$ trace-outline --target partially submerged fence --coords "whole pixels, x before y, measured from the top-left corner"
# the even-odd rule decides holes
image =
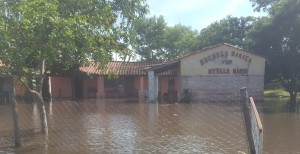
[[[251,102],[242,97],[245,101],[248,108],[244,108],[242,102],[235,99],[220,99],[213,101],[204,101],[187,104],[179,104],[175,103],[169,104],[148,103],[144,100],[119,100],[111,99],[103,100],[67,101],[54,101],[46,104],[47,117],[49,126],[49,135],[45,138],[40,131],[40,123],[37,104],[32,103],[18,103],[19,123],[21,131],[21,140],[23,146],[17,150],[35,153],[70,153],[74,152],[81,153],[167,153],[230,153],[247,152],[250,147],[251,154],[253,149],[251,145],[259,145],[255,143],[262,142],[262,128],[258,127],[257,113],[251,108],[247,116],[240,110],[249,109]],[[8,105],[2,105],[0,108],[0,151],[10,149],[14,142],[13,138],[12,115]],[[250,134],[258,136],[259,142],[256,141],[257,137],[248,137],[248,142],[245,136]],[[255,146],[257,147],[256,154],[263,147]],[[250,128],[247,123],[250,119],[251,130]],[[255,129],[261,130],[256,133]],[[254,144],[249,143],[252,139]],[[254,130],[254,133],[247,133]],[[248,119],[243,120],[246,116]]]
[[[247,88],[242,88],[240,89],[241,97],[242,109],[244,117],[245,125],[250,152],[252,154],[262,154],[263,144],[263,127],[257,110],[256,106],[252,97],[248,98]]]

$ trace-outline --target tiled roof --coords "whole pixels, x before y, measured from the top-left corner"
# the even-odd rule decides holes
[[[108,75],[109,73],[113,73],[117,75],[147,75],[147,69],[157,66],[165,64],[166,63],[158,62],[132,62],[114,61],[110,61],[102,70],[101,67],[100,69],[98,64],[92,62],[88,64],[86,64],[80,67],[79,70],[88,74],[101,75]],[[169,70],[167,71],[160,74],[161,75],[173,75],[176,73],[175,70]]]

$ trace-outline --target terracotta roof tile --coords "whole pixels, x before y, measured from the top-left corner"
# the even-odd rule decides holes
[[[84,65],[79,68],[79,70],[88,74],[101,75],[108,75],[109,73],[113,73],[117,75],[147,75],[147,69],[157,66],[165,64],[166,63],[158,62],[130,62],[116,61],[112,61],[108,63],[103,69],[99,68],[99,65],[93,62]],[[167,71],[159,74],[162,75],[175,75],[176,71],[177,70],[169,70]]]

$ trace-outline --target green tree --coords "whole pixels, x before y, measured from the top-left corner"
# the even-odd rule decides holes
[[[293,108],[296,104],[296,97],[300,90],[300,24],[300,0],[275,0],[271,1],[267,4],[257,0],[258,1],[253,1],[257,6],[258,9],[266,9],[269,13],[269,17],[261,19],[255,24],[254,28],[250,32],[248,37],[252,39],[253,49],[262,53],[267,57],[269,61],[269,65],[267,65],[267,73],[271,72],[272,77],[277,79],[281,84],[290,94],[290,100]]]
[[[137,44],[134,48],[136,52],[141,58],[141,60],[148,61],[168,60],[169,59],[176,58],[197,49],[197,38],[198,32],[195,30],[193,30],[189,27],[179,24],[172,26],[167,26],[167,25],[162,15],[158,17],[154,16],[149,18],[145,18],[141,20],[136,23],[137,33]]]
[[[158,17],[154,16],[153,17],[147,18],[143,18],[143,19],[136,22],[135,25],[137,33],[137,43],[135,47],[134,45],[135,52],[140,56],[142,61],[156,61],[161,59],[163,54],[164,54],[163,43],[166,39],[165,34],[165,30],[167,26],[167,25],[162,15]]]
[[[134,42],[135,38],[133,25],[132,23],[142,17],[147,11],[147,6],[144,0],[0,0],[0,32],[1,36],[0,45],[1,50],[0,53],[2,60],[6,67],[2,68],[6,73],[17,76],[20,79],[27,85],[32,81],[36,81],[33,87],[30,91],[39,101],[41,108],[42,131],[47,134],[47,124],[44,106],[44,102],[41,95],[42,91],[42,83],[45,76],[45,71],[44,66],[49,69],[53,68],[57,65],[61,70],[68,69],[91,60],[104,64],[110,60],[113,52],[121,53],[127,51],[127,47]],[[50,70],[55,72],[55,69]]]
[[[252,2],[252,6],[254,7],[256,11],[262,11],[260,10],[266,11],[270,10],[272,6],[276,3],[280,1],[281,0],[249,0]]]
[[[238,17],[227,16],[227,17],[219,21],[213,23],[207,27],[201,30],[199,37],[200,43],[200,48],[210,46],[221,43],[229,43],[233,45],[237,45],[244,48],[247,46],[244,41],[245,41],[246,37],[246,32],[252,27],[252,23],[257,20],[256,19],[255,17],[244,17],[236,18]]]
[[[164,56],[165,59],[171,59],[180,57],[198,49],[198,43],[199,43],[197,38],[198,36],[198,31],[194,30],[193,31],[191,27],[189,27],[179,24],[176,25],[172,27],[167,27],[165,31],[166,38],[164,44],[165,53]]]

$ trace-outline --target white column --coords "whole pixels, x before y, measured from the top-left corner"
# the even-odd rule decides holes
[[[148,71],[148,85],[149,91],[148,89],[149,95],[148,93],[149,98],[149,102],[155,102],[157,101],[158,93],[158,80],[157,75],[153,72],[155,71]]]

